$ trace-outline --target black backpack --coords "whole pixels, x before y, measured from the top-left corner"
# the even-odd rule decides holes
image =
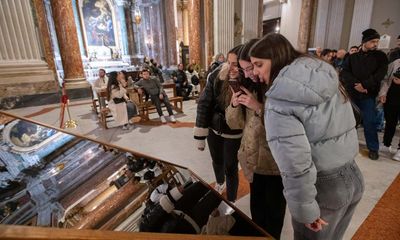
[[[199,83],[199,78],[195,75],[194,74],[191,78],[191,83],[194,85],[198,85]]]

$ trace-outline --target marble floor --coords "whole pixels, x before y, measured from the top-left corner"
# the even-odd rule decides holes
[[[175,115],[179,124],[170,123],[162,125],[155,113],[150,115],[151,122],[136,124],[132,130],[123,130],[119,127],[113,127],[113,121],[109,122],[110,129],[105,130],[100,127],[97,117],[91,109],[91,100],[82,100],[70,102],[71,119],[77,120],[78,126],[73,129],[65,129],[71,132],[86,136],[93,139],[110,143],[155,157],[170,162],[190,168],[207,182],[212,184],[215,180],[211,164],[211,158],[208,149],[202,152],[197,150],[193,136],[193,124],[195,120],[197,106],[194,100],[184,101],[184,113]],[[400,162],[391,160],[389,155],[382,153],[378,161],[369,160],[366,156],[365,145],[361,129],[359,133],[360,145],[360,153],[356,160],[364,175],[366,186],[364,195],[354,215],[351,223],[346,232],[344,239],[350,239],[365,219],[391,183],[400,171]],[[19,116],[28,117],[40,122],[59,127],[59,118],[60,110],[59,105],[45,105],[47,106],[31,107],[9,110],[8,112]],[[287,211],[282,235],[282,239],[293,239],[292,234],[289,211]],[[249,203],[249,195],[246,194],[235,203],[241,210],[250,216]],[[395,146],[399,140],[399,130],[393,142]]]

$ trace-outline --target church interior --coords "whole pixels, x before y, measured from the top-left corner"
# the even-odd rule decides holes
[[[111,0],[0,0],[0,239],[70,239],[139,239],[275,239],[271,234],[253,221],[250,206],[250,186],[240,165],[238,172],[239,179],[236,201],[229,201],[226,189],[219,193],[209,148],[199,151],[193,134],[198,113],[198,105],[207,86],[211,67],[221,55],[228,61],[228,52],[236,46],[272,33],[282,34],[299,52],[313,54],[322,49],[350,50],[351,46],[360,46],[362,33],[366,28],[374,28],[380,35],[379,50],[387,54],[400,48],[400,1],[394,0]],[[400,190],[400,162],[393,160],[389,153],[381,153],[376,162],[369,159],[363,127],[357,127],[359,151],[355,159],[364,177],[365,185],[364,193],[344,234],[342,239],[400,239]],[[109,86],[105,81],[99,89],[98,82],[122,72],[125,78],[126,105],[133,103],[136,112],[134,118],[127,109],[128,122],[121,124],[111,104]],[[173,113],[166,117],[159,114],[157,105],[136,84],[144,78],[145,73],[149,73],[151,79],[157,78]],[[280,239],[294,239],[290,212],[287,207]],[[180,65],[185,69],[191,86],[189,90],[178,84]],[[399,124],[392,139],[395,144],[400,140]],[[166,197],[174,198],[177,193],[181,199],[166,202]],[[379,142],[383,142],[384,130],[378,132]],[[159,109],[170,111],[164,100]],[[169,215],[158,216],[160,208]]]

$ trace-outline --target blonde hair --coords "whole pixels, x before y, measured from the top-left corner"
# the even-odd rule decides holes
[[[214,61],[217,62],[220,57],[223,56],[224,58],[224,54],[223,53],[219,53],[214,56]]]
[[[220,80],[228,80],[229,76],[230,65],[226,62],[222,64],[220,71],[217,76]]]
[[[232,95],[232,93],[229,87],[229,75],[230,65],[227,63],[223,63],[223,64],[221,67],[220,71],[217,76],[217,81],[223,81],[221,88],[220,95],[218,96],[217,97],[219,101],[225,105],[225,107],[229,106]]]

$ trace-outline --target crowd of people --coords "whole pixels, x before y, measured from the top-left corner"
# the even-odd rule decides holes
[[[393,49],[387,54],[377,49],[380,37],[379,33],[372,29],[367,29],[362,34],[362,40],[361,45],[351,47],[347,53],[344,49],[335,50],[316,48],[315,55],[334,66],[338,72],[340,81],[346,89],[347,93],[362,116],[362,123],[370,159],[375,160],[379,159],[379,150],[393,154],[393,159],[400,161],[400,151],[396,148],[391,146],[391,144],[399,118],[398,106],[400,106],[396,81],[400,75],[395,73],[399,70],[400,48],[400,36],[397,37],[397,47]],[[379,144],[378,135],[380,131],[384,131],[384,139],[383,144]],[[386,101],[389,92],[389,102]]]
[[[315,54],[298,53],[285,37],[279,34],[269,34],[260,39],[253,39],[230,50],[227,55],[217,54],[207,73],[207,84],[199,96],[194,134],[198,150],[204,151],[207,141],[212,160],[212,165],[216,180],[215,189],[221,193],[226,189],[227,199],[232,202],[236,202],[238,187],[238,163],[250,185],[250,206],[252,219],[274,237],[280,239],[286,205],[291,213],[295,239],[341,239],[364,192],[364,182],[362,174],[355,161],[359,148],[356,120],[360,114],[370,160],[378,160],[380,151],[390,152],[395,160],[400,161],[400,142],[397,149],[391,145],[400,116],[400,35],[397,39],[397,47],[387,55],[378,49],[380,34],[373,29],[368,29],[362,32],[361,44],[350,48],[348,52],[343,49],[336,50],[316,48]],[[96,90],[107,86],[109,107],[116,119],[125,129],[129,127],[129,119],[137,113],[135,106],[130,102],[125,89],[129,84],[123,71],[109,73],[107,78],[104,70],[100,70],[95,86]],[[155,106],[162,122],[167,121],[162,112],[161,101],[165,103],[171,123],[176,121],[167,96],[163,90],[159,69],[152,61],[142,70],[140,80],[131,84],[142,94],[147,94]],[[185,72],[184,64],[179,64],[177,70],[171,75],[179,95],[188,100],[192,92],[199,94],[199,75],[190,64]],[[385,121],[383,143],[379,145],[378,130],[384,121],[378,115],[381,106]]]
[[[142,68],[137,79],[127,78],[127,72],[123,70],[119,72],[114,71],[106,74],[105,69],[99,69],[98,77],[93,84],[93,88],[97,94],[97,98],[101,107],[108,106],[115,121],[117,126],[121,126],[125,130],[129,130],[133,124],[132,118],[138,115],[137,106],[130,99],[127,88],[135,88],[139,94],[145,96],[146,100],[149,98],[156,108],[158,114],[162,123],[168,123],[161,108],[163,102],[168,112],[170,122],[175,123],[176,121],[169,99],[163,88],[164,78],[161,65],[153,60],[146,57],[142,65]],[[183,100],[190,100],[192,96],[198,96],[200,92],[200,80],[198,72],[195,69],[195,64],[188,65],[186,72],[183,64],[179,64],[177,70],[171,73],[171,79],[175,84],[177,96],[183,97]],[[101,91],[106,92],[106,97],[102,97]]]

